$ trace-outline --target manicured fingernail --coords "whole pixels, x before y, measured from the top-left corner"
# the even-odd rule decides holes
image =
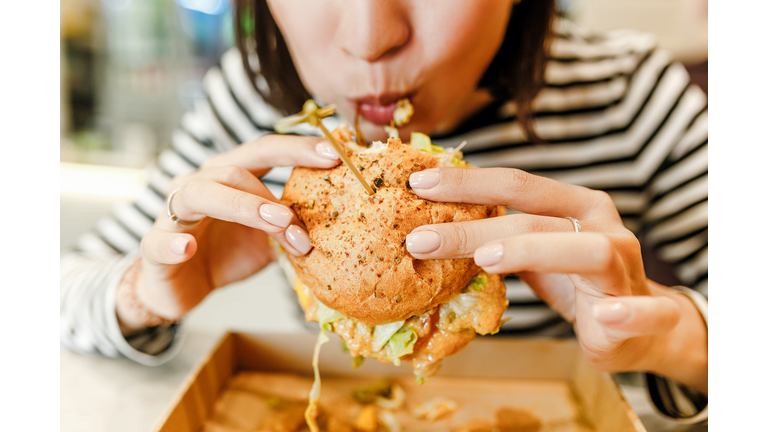
[[[185,256],[186,248],[190,240],[184,236],[178,236],[171,241],[170,246],[171,251],[175,254],[182,256]]]
[[[411,253],[428,253],[437,250],[441,244],[441,237],[437,232],[426,230],[418,232],[411,233],[406,236],[406,244],[407,250]]]
[[[599,321],[607,323],[616,323],[629,321],[634,311],[628,306],[620,301],[615,301],[613,302],[603,302],[593,305],[592,315]]]
[[[293,218],[293,213],[288,208],[277,204],[267,203],[260,206],[259,211],[260,216],[267,222],[273,225],[285,228],[288,226]]]
[[[474,258],[476,265],[483,267],[494,265],[501,261],[503,254],[503,245],[500,243],[494,243],[486,245],[479,248],[475,251]]]
[[[303,255],[310,251],[311,247],[310,239],[307,233],[300,227],[295,225],[291,225],[285,230],[285,235],[289,243]]]
[[[324,158],[334,160],[338,160],[340,156],[336,150],[329,142],[325,141],[321,141],[316,144],[315,150],[318,154]]]
[[[409,183],[412,188],[426,189],[431,188],[435,186],[439,183],[441,178],[441,174],[439,170],[435,168],[417,172],[411,174],[409,178]]]

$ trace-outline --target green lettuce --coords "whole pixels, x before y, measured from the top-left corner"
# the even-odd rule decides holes
[[[488,279],[486,275],[482,274],[476,276],[472,278],[470,282],[466,288],[467,291],[482,291],[485,286],[487,285]]]
[[[410,145],[415,148],[433,155],[437,153],[445,153],[445,151],[442,147],[432,144],[429,136],[425,134],[417,132],[411,132],[411,141]]]
[[[463,317],[472,312],[473,310],[478,304],[482,296],[483,295],[479,292],[473,290],[465,293],[458,294],[453,297],[446,303],[441,306],[440,311],[441,319],[450,312],[454,312],[456,317]]]
[[[380,351],[387,343],[394,334],[404,325],[405,321],[404,320],[386,324],[375,326],[373,337],[372,346],[372,351]]]
[[[338,312],[326,306],[318,300],[316,303],[317,305],[317,319],[322,328],[331,327],[326,325],[345,318],[345,316]]]
[[[364,363],[365,359],[365,357],[361,355],[360,355],[353,358],[353,367],[356,369],[360,367]]]
[[[418,338],[418,336],[412,327],[403,327],[394,334],[389,340],[385,348],[386,357],[396,365],[400,365],[400,357],[413,353],[414,344]]]
[[[490,335],[494,335],[498,333],[499,332],[502,325],[508,321],[512,319],[512,317],[501,319],[499,324],[490,334]]]

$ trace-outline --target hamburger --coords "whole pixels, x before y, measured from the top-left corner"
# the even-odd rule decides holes
[[[349,129],[344,125],[332,132],[337,141],[344,144],[349,157],[376,192],[369,196],[345,164],[329,169],[295,168],[287,182],[281,202],[292,207],[307,229],[313,248],[308,255],[297,257],[280,254],[281,265],[295,284],[294,289],[308,321],[317,321],[323,329],[338,334],[358,365],[367,357],[398,365],[403,361],[412,363],[417,380],[421,382],[438,371],[442,359],[461,350],[478,334],[491,334],[497,332],[508,303],[500,276],[484,273],[471,258],[435,260],[417,260],[408,253],[405,246],[406,235],[421,225],[484,219],[498,215],[504,208],[471,204],[435,202],[422,199],[411,190],[408,180],[411,173],[441,166],[468,167],[459,149],[446,149],[433,145],[426,135],[413,133],[409,145],[392,135],[386,143],[374,142],[370,148],[356,145]]]

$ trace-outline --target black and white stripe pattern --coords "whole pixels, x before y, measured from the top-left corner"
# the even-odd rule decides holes
[[[535,101],[534,130],[547,144],[535,145],[525,139],[513,102],[503,103],[492,111],[487,109],[466,123],[473,125],[449,136],[435,138],[435,143],[452,147],[467,139],[465,158],[474,165],[514,167],[565,182],[603,190],[610,194],[627,227],[654,247],[660,257],[677,265],[679,279],[707,294],[707,100],[702,91],[691,84],[685,69],[672,61],[666,52],[657,49],[651,36],[639,32],[623,31],[601,37],[585,37],[564,21],[558,21],[558,39],[553,42],[546,85]],[[561,325],[560,321],[517,278],[509,277],[507,282],[510,305],[507,316],[515,317],[502,330],[527,334],[533,328]]]
[[[497,101],[447,135],[435,136],[433,142],[445,146],[456,146],[466,139],[465,158],[478,167],[499,166],[514,167],[565,182],[607,191],[612,197],[628,228],[656,248],[658,255],[676,265],[682,281],[707,294],[707,98],[699,88],[691,85],[685,69],[657,47],[653,36],[635,31],[617,31],[599,35],[587,34],[566,21],[558,20],[546,75],[546,84],[534,103],[534,129],[547,144],[534,144],[525,139],[513,101]],[[144,336],[147,347],[125,345],[117,327],[97,327],[108,320],[91,314],[115,314],[110,308],[93,309],[92,305],[113,290],[128,265],[113,265],[137,250],[141,237],[150,229],[154,219],[164,211],[164,201],[172,177],[192,172],[213,155],[272,132],[271,125],[281,116],[263,101],[247,78],[238,52],[232,48],[203,79],[207,97],[181,119],[180,126],[173,135],[171,148],[163,152],[150,170],[149,186],[132,205],[120,207],[79,240],[77,250],[62,256],[62,342],[73,349],[142,359],[153,340],[174,340],[163,333],[177,333],[175,328],[158,330],[156,335]],[[569,327],[519,280],[508,277],[509,316],[515,317],[501,330],[521,334],[556,334]],[[263,180],[277,196],[291,169],[277,169]],[[327,125],[334,128],[342,120],[332,117]],[[298,133],[317,134],[306,127]]]

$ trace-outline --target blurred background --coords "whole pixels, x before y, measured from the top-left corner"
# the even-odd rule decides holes
[[[217,62],[222,53],[233,44],[231,4],[226,0],[61,0],[60,94],[61,130],[60,156],[61,160],[61,249],[71,246],[79,235],[87,230],[117,202],[129,200],[137,194],[144,184],[144,167],[164,148],[170,144],[171,133],[184,111],[190,110],[195,99],[203,97],[201,81],[206,70]]]
[[[233,42],[231,0],[61,0],[61,145],[61,248],[72,245],[77,236],[88,229],[117,202],[132,199],[144,184],[144,167],[164,148],[170,145],[171,133],[185,110],[191,109],[196,98],[203,98],[201,81],[205,72]],[[602,30],[632,28],[655,33],[661,46],[671,51],[676,58],[687,65],[694,81],[707,91],[707,0],[558,0],[560,12],[587,29]]]
[[[142,167],[170,138],[172,130],[183,111],[191,108],[194,99],[202,96],[201,78],[208,68],[217,63],[220,56],[232,43],[231,9],[228,0],[61,0],[61,160],[66,161],[128,167]]]

